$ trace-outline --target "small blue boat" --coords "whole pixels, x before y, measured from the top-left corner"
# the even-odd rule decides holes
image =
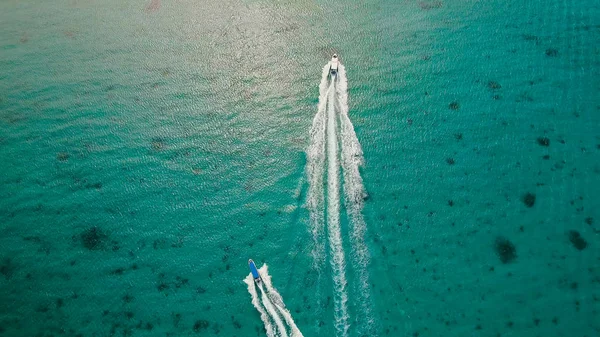
[[[249,259],[248,264],[253,277],[255,282],[258,284],[260,284],[261,280],[261,278],[257,268],[253,260],[251,259]]]

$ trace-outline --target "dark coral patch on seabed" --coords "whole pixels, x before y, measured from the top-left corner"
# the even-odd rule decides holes
[[[543,146],[548,147],[550,144],[550,142],[549,138],[545,137],[538,137],[537,139],[537,143],[541,146]]]
[[[523,203],[529,208],[533,207],[535,203],[536,199],[536,195],[530,192],[529,192],[525,194],[522,199]]]
[[[193,331],[195,332],[199,332],[206,329],[210,326],[210,323],[208,321],[204,320],[198,320],[194,323],[193,327]]]
[[[2,274],[7,280],[11,279],[17,268],[16,267],[11,258],[4,258],[1,263],[0,266],[0,274]]]
[[[85,248],[89,250],[98,250],[104,248],[104,243],[108,237],[100,228],[95,226],[82,232],[79,236],[80,241]]]
[[[568,233],[569,240],[576,249],[580,251],[586,249],[588,244],[587,242],[581,235],[578,231],[572,230],[571,229]]]
[[[494,247],[497,254],[502,263],[505,264],[513,262],[517,256],[516,252],[516,248],[514,244],[506,238],[502,236],[498,236],[495,241]]]

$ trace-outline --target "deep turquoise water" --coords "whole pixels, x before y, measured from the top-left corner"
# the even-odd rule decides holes
[[[1,1],[0,13],[0,336],[264,336],[263,326],[246,290],[247,258],[268,263],[271,276],[305,336],[333,336],[333,289],[329,275],[316,287],[306,198],[305,155],[316,109],[321,68],[338,51],[348,72],[350,116],[364,152],[365,165],[361,173],[369,196],[364,206],[369,251],[372,309],[377,336],[600,336],[600,3],[596,1],[316,1],[72,1]],[[351,337],[365,323],[351,289]]]

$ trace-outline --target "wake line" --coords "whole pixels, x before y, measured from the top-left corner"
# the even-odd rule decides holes
[[[266,332],[268,337],[275,337],[275,332],[268,314],[265,311],[259,300],[258,294],[255,287],[254,280],[251,273],[243,280],[248,286],[248,290],[251,295],[252,299],[252,303],[259,313],[262,321],[264,322]]]
[[[275,322],[278,331],[278,335],[282,337],[287,337],[287,333],[284,325],[280,317],[273,306],[266,294],[262,286],[259,286],[259,290],[261,291],[262,303],[271,317]]]
[[[282,298],[278,292],[272,285],[271,281],[271,277],[268,273],[268,268],[265,263],[259,270],[261,275],[261,277],[269,294],[269,296],[275,306],[283,316],[287,324],[291,330],[291,337],[303,337],[301,332],[296,325],[290,313],[286,308]]]
[[[323,179],[325,156],[325,135],[326,117],[325,113],[327,98],[329,88],[328,84],[329,64],[323,67],[321,83],[319,87],[320,91],[317,115],[315,115],[310,133],[311,137],[311,142],[307,152],[307,173],[309,181],[309,186],[307,202],[307,207],[309,211],[311,231],[314,246],[312,252],[314,263],[316,268],[319,272],[320,279],[321,270],[325,257],[325,243],[323,239],[324,233],[324,200]]]
[[[268,337],[288,337],[287,330],[291,330],[291,337],[304,337],[296,325],[289,311],[286,307],[281,296],[276,289],[272,286],[271,277],[268,273],[268,268],[265,263],[259,270],[261,283],[256,284],[251,272],[243,281],[248,285],[248,290],[252,298],[252,303],[259,313],[264,324],[266,332]],[[260,292],[260,299],[256,288],[257,284]],[[283,316],[285,323],[282,321],[281,316]],[[272,324],[274,321],[275,325]]]
[[[331,258],[331,265],[333,272],[334,290],[335,288],[334,301],[334,311],[335,325],[336,329],[341,336],[347,336],[349,327],[348,322],[347,303],[348,297],[346,287],[347,283],[345,275],[345,260],[341,235],[339,215],[340,204],[339,203],[339,176],[338,147],[336,127],[336,118],[334,102],[334,89],[335,78],[332,77],[327,99],[327,150],[328,172],[327,181],[328,185],[327,196],[327,220]]]
[[[356,306],[359,311],[353,321],[357,335],[377,335],[373,317],[370,284],[368,269],[370,262],[370,255],[365,241],[366,225],[363,214],[364,200],[367,195],[359,169],[364,163],[363,152],[348,114],[347,78],[344,65],[337,63],[337,75],[334,70],[332,60],[323,69],[319,93],[319,102],[310,133],[311,142],[307,152],[307,174],[310,185],[307,200],[307,207],[310,213],[310,228],[314,244],[313,252],[314,263],[320,275],[326,257],[324,237],[327,227],[327,241],[329,242],[330,262],[333,274],[334,302],[334,313],[336,336],[347,336],[349,331],[348,296],[346,273],[346,263],[340,221],[340,189],[343,189],[345,207],[348,220],[352,265],[357,277],[353,287],[357,295],[352,297],[360,301]],[[324,184],[325,165],[327,168],[327,185]],[[340,168],[343,180],[340,185]]]
[[[317,112],[314,118],[310,133],[311,142],[307,152],[307,173],[309,185],[307,197],[307,207],[310,216],[309,220],[313,243],[313,247],[311,252],[313,259],[313,269],[317,270],[316,283],[317,295],[321,287],[323,268],[325,264],[326,246],[324,235],[325,220],[324,216],[324,197],[323,180],[325,156],[325,150],[326,104],[329,86],[328,83],[329,65],[323,66],[321,82],[319,86],[319,100]],[[317,296],[316,305],[317,310],[321,311],[321,296]]]
[[[374,322],[371,314],[370,283],[367,269],[370,262],[370,255],[364,240],[366,225],[362,212],[364,204],[364,199],[367,195],[359,169],[364,163],[364,159],[362,149],[348,115],[347,90],[347,79],[344,65],[340,64],[338,72],[339,80],[336,89],[340,114],[342,149],[342,163],[344,182],[344,187],[346,207],[351,227],[351,242],[354,264],[358,265],[359,283],[357,291],[363,297],[360,305],[362,312],[367,320],[366,324],[358,324],[365,334],[374,334],[373,328]]]

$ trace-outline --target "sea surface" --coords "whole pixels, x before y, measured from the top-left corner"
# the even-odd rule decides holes
[[[311,126],[318,107],[321,72],[335,51],[347,71],[348,114],[365,157],[360,171],[366,193],[362,213],[366,227],[363,244],[368,248],[368,296],[357,285],[358,265],[354,263],[348,222],[340,222],[348,281],[348,336],[600,336],[600,2],[596,0],[534,1],[471,0],[377,1],[231,1],[3,0],[0,7],[0,336],[265,336],[265,327],[244,283],[248,258],[269,266],[269,274],[304,336],[342,336],[334,321],[335,287],[329,262],[320,264],[313,257],[314,244],[306,201],[309,188],[306,171]]]

